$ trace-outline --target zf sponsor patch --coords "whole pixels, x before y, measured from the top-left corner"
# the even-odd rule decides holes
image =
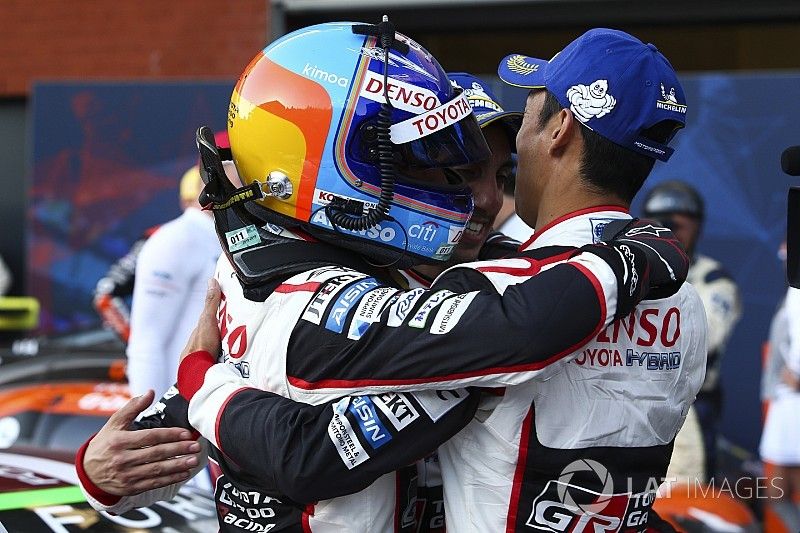
[[[441,290],[443,291],[438,291],[428,298],[420,307],[409,322],[408,326],[421,329],[424,328],[429,314],[442,302],[448,297],[454,294],[454,293],[448,290]]]
[[[380,284],[373,277],[352,283],[343,291],[332,307],[327,319],[325,328],[338,334],[342,332],[345,324],[350,313],[355,307],[360,298],[369,290],[375,288]]]
[[[452,330],[458,323],[460,319],[479,292],[475,291],[469,293],[458,295],[447,300],[440,306],[435,318],[432,323],[430,330],[430,334],[445,334]]]
[[[457,389],[455,390],[445,390],[439,391],[429,390],[411,393],[411,394],[422,408],[426,412],[433,422],[437,421],[444,415],[463,401],[468,397],[468,392],[464,389]]]
[[[366,276],[362,274],[345,274],[347,275],[338,276],[328,281],[314,294],[313,298],[307,306],[302,316],[302,319],[317,325],[321,323],[323,314],[336,295],[340,291],[350,282],[357,279],[364,279]]]
[[[381,394],[373,395],[372,399],[375,404],[397,430],[401,430],[419,418],[419,413],[412,404],[407,395],[398,393],[383,393]]]
[[[349,421],[344,413],[349,403],[350,398],[344,398],[332,406],[334,413],[328,427],[328,434],[342,460],[349,470],[368,460],[369,456],[366,451],[358,440]]]
[[[355,417],[364,438],[374,450],[386,444],[392,440],[391,436],[384,426],[378,416],[375,404],[366,396],[360,396],[352,399],[348,409]]]

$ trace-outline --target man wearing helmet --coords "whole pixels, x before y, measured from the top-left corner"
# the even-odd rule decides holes
[[[708,322],[708,354],[705,380],[694,404],[701,430],[705,459],[704,477],[711,480],[716,472],[717,440],[722,413],[723,395],[720,378],[721,365],[726,345],[741,315],[741,301],[737,285],[719,262],[707,256],[695,253],[697,242],[701,232],[705,214],[703,199],[695,188],[683,181],[673,180],[659,184],[650,191],[645,200],[643,210],[645,216],[659,221],[671,229],[689,254],[691,261],[687,280],[696,288],[703,302]]]
[[[323,25],[278,40],[252,63],[238,84],[231,110],[232,154],[245,184],[242,190],[206,187],[217,206],[236,207],[238,200],[269,191],[270,197],[247,206],[246,213],[219,209],[218,228],[226,238],[231,264],[220,263],[218,277],[226,298],[220,312],[225,362],[217,366],[207,352],[188,353],[179,372],[179,392],[188,401],[188,421],[213,443],[212,460],[222,469],[217,487],[223,517],[220,524],[232,531],[251,526],[291,527],[286,520],[300,520],[310,530],[392,530],[407,507],[397,504],[394,488],[400,479],[390,473],[369,484],[386,469],[384,454],[392,456],[397,468],[454,434],[474,413],[476,396],[460,388],[467,385],[521,385],[536,377],[550,376],[553,364],[598,334],[614,317],[625,317],[651,288],[651,297],[675,294],[685,259],[661,227],[655,236],[626,231],[624,243],[578,247],[572,243],[546,253],[523,253],[520,258],[457,267],[442,275],[429,292],[419,288],[402,294],[382,269],[386,264],[405,266],[416,259],[446,259],[465,228],[471,208],[458,173],[435,170],[473,161],[484,156],[459,93],[451,90],[441,68],[414,42],[405,52],[384,41],[384,61],[376,61],[374,53],[356,57],[353,68],[335,68],[319,60],[294,67],[332,87],[305,85],[303,80],[287,75],[290,51],[301,45],[305,58],[345,48],[358,56],[373,38],[353,39],[353,25]],[[308,415],[327,415],[333,422],[322,433],[307,434],[327,450],[318,456],[282,442],[281,446],[263,448],[267,433],[307,422],[314,433],[318,427]],[[123,500],[95,491],[81,452],[76,462],[93,505],[117,512],[168,494],[158,491]],[[270,457],[292,453],[299,476],[271,474]],[[280,395],[321,404],[349,391],[369,389],[380,391],[370,395],[337,401],[332,411],[329,405],[296,405]],[[323,502],[302,512],[291,501],[306,501],[308,490],[316,490],[322,499],[360,490],[353,495]],[[316,475],[300,474],[299,466],[309,460],[328,474],[339,473],[336,483],[318,483]],[[381,106],[382,116],[371,103],[377,97],[370,92],[382,81],[383,97],[399,107]],[[356,83],[338,97],[338,80],[352,72]],[[329,102],[341,100],[341,113],[328,113],[322,87],[329,88]],[[323,244],[324,241],[361,252],[367,261]],[[189,348],[205,347],[202,330],[197,329]],[[261,216],[268,222],[264,229],[241,223]],[[292,414],[285,416],[261,402],[274,401]],[[273,94],[282,84],[293,88],[292,97]],[[411,73],[422,67],[429,79],[415,79]],[[297,176],[318,175],[315,182],[303,183]],[[244,119],[261,117],[262,126],[254,127]],[[271,123],[280,136],[262,135]],[[440,103],[427,110],[431,91]],[[169,418],[166,398],[159,417]],[[403,87],[398,81],[414,79],[413,87]],[[295,99],[302,93],[314,102],[304,103]],[[250,130],[238,145],[237,132]],[[331,123],[331,134],[317,135]],[[402,168],[403,176],[394,173],[394,164]],[[664,267],[664,257],[678,275]],[[264,83],[265,76],[283,83]]]

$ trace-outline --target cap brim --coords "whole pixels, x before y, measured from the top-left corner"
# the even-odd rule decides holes
[[[527,56],[520,54],[512,54],[505,57],[498,66],[498,75],[503,82],[513,86],[530,89],[546,87],[544,76],[545,71],[548,61]]]
[[[516,144],[516,136],[521,126],[523,117],[523,113],[519,112],[494,112],[494,113],[482,115],[486,118],[478,119],[478,124],[482,130],[491,125],[496,123],[502,126],[508,135],[508,139],[511,147],[512,153],[517,153]]]
[[[484,114],[478,119],[478,123],[481,128],[483,128],[499,120],[501,120],[511,127],[518,129],[520,125],[523,115],[521,112],[512,112],[497,112]]]

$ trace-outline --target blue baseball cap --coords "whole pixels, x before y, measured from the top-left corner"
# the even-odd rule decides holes
[[[646,44],[622,31],[600,28],[588,31],[569,44],[549,61],[514,53],[503,59],[498,68],[499,77],[508,84],[524,88],[545,88],[555,96],[564,108],[569,108],[582,124],[618,145],[666,162],[675,150],[666,145],[642,136],[643,131],[663,121],[673,121],[678,129],[685,125],[686,103],[684,91],[672,66],[653,44]]]
[[[459,72],[452,73],[448,71],[447,75],[453,86],[463,89],[481,128],[483,128],[496,121],[501,120],[515,136],[521,125],[523,113],[517,112],[505,111],[487,84],[471,74]]]

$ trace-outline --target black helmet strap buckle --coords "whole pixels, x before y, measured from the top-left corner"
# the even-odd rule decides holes
[[[208,126],[202,126],[197,130],[196,141],[200,157],[200,173],[205,186],[201,192],[198,200],[203,209],[221,210],[250,201],[260,199],[265,196],[260,183],[256,181],[244,187],[236,188],[225,173],[222,161],[231,159],[230,149],[216,147],[213,131]]]

